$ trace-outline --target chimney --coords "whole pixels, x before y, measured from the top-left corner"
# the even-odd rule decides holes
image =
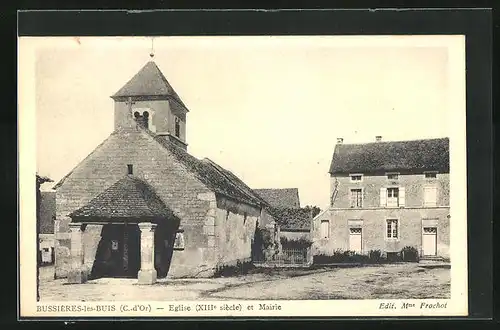
[[[337,138],[337,144],[342,144],[343,142],[343,138]]]
[[[382,136],[376,136],[375,138],[376,142],[381,142],[382,138]]]

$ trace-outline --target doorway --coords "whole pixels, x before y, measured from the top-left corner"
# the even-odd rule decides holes
[[[140,231],[137,224],[124,224],[109,224],[102,227],[101,238],[99,242],[93,267],[91,273],[91,278],[108,277],[113,277],[136,278],[140,267]]]
[[[362,228],[350,228],[349,239],[349,250],[357,253],[361,253],[362,251]]]
[[[422,244],[423,256],[435,256],[437,252],[437,228],[435,227],[424,227],[423,230]]]

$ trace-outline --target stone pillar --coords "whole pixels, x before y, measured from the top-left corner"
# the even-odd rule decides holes
[[[141,262],[141,268],[138,273],[138,284],[152,284],[156,282],[157,277],[157,273],[154,267],[154,235],[156,224],[151,223],[139,223],[139,228],[141,232],[140,242]]]
[[[87,225],[80,223],[70,223],[69,225],[71,232],[71,265],[70,270],[67,277],[69,283],[77,284],[86,282],[88,275],[86,269],[84,265],[84,243],[83,234]]]

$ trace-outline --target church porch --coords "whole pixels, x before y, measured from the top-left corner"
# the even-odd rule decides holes
[[[128,175],[114,184],[83,207],[71,213],[72,222],[69,224],[71,232],[71,268],[68,275],[68,283],[84,283],[88,280],[104,277],[121,278],[137,278],[140,284],[154,284],[158,278],[166,277],[169,269],[172,256],[175,237],[179,224],[179,220],[163,203],[147,184],[143,181]],[[89,224],[100,229],[100,235],[86,235],[85,231]],[[90,267],[88,260],[93,261]],[[90,250],[84,245],[89,244]]]

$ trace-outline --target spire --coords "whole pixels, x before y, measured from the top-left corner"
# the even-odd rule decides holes
[[[152,37],[151,40],[151,49],[150,56],[152,60],[154,56],[154,37]]]

